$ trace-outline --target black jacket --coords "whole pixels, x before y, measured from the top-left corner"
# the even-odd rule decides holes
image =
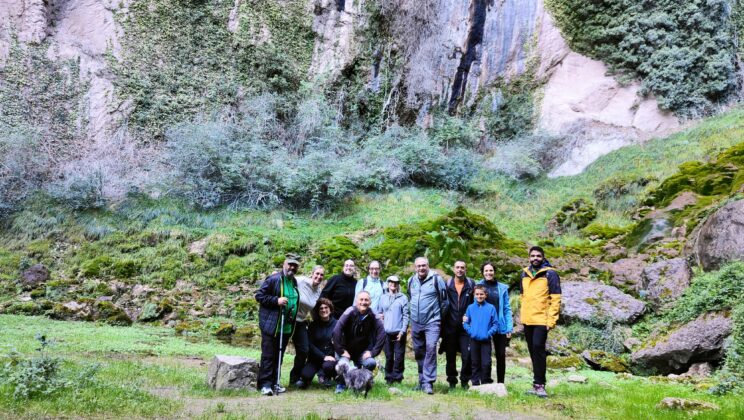
[[[309,346],[309,360],[317,365],[321,365],[325,356],[334,356],[334,350],[332,342],[334,329],[337,323],[336,319],[332,317],[326,322],[319,320],[313,321],[310,325],[308,330]]]
[[[338,319],[339,319],[346,309],[354,305],[355,289],[357,280],[353,277],[348,277],[342,273],[340,273],[331,277],[322,290],[320,297],[330,299],[334,306],[334,311],[333,316]]]
[[[369,309],[366,314],[362,315],[355,306],[346,310],[336,324],[333,335],[333,343],[335,352],[340,355],[346,350],[354,359],[359,356],[365,351],[370,351],[372,358],[381,353],[386,337],[382,321],[378,319],[374,311]]]
[[[461,293],[459,297],[455,285],[454,276],[447,284],[446,293],[449,305],[449,310],[448,315],[444,324],[444,334],[451,334],[455,333],[460,334],[467,334],[463,327],[462,317],[464,316],[468,306],[474,302],[473,293],[475,282],[467,277]]]
[[[282,272],[267,277],[255,294],[255,300],[260,304],[259,313],[259,327],[262,332],[273,336],[277,335],[277,325],[280,321],[280,308],[278,301],[282,279]],[[285,318],[285,322],[291,322],[293,325],[292,331],[294,331],[295,318],[290,320]],[[297,289],[297,284],[296,280],[293,276],[291,280],[295,289]],[[297,292],[298,300],[299,302],[299,292]]]

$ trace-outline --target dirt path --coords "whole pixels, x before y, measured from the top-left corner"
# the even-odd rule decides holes
[[[299,392],[289,392],[277,397],[265,397],[261,396],[202,398],[182,395],[176,388],[157,388],[150,391],[155,395],[182,402],[184,407],[181,417],[188,418],[203,416],[211,418],[218,416],[220,411],[234,415],[244,415],[250,418],[301,418],[309,415],[325,419],[495,419],[534,419],[538,417],[517,413],[495,411],[482,404],[473,404],[473,400],[468,400],[467,406],[458,403],[453,398],[442,395],[432,397],[421,395],[392,395],[389,400],[378,400],[352,399],[336,397],[331,390],[310,390]]]

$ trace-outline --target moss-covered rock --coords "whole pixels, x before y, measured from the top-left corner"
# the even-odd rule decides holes
[[[131,319],[124,310],[109,301],[96,301],[93,305],[93,309],[90,315],[91,320],[105,322],[111,325],[124,326],[129,326],[133,323]]]
[[[220,323],[213,332],[212,334],[217,337],[230,337],[235,333],[236,329],[235,325],[231,323]]]
[[[101,255],[85,261],[81,263],[79,271],[82,276],[90,278],[96,277],[100,277],[104,272],[112,266],[114,262],[110,256],[106,255]]]
[[[191,321],[182,321],[177,323],[174,328],[177,335],[186,335],[195,333],[199,331],[203,328],[203,322],[196,320]]]
[[[249,324],[244,326],[243,326],[236,329],[232,337],[231,343],[232,345],[248,347],[252,346],[260,335],[260,332],[255,324]]]
[[[601,370],[619,373],[629,372],[629,366],[626,360],[613,354],[607,352],[596,350],[586,350],[580,354],[584,360],[591,367],[596,370]]]
[[[356,244],[347,237],[343,236],[336,236],[322,242],[318,247],[317,252],[317,260],[326,268],[326,273],[333,274],[340,272],[343,267],[343,262],[348,259],[352,259],[356,261],[358,265],[362,265],[360,260],[362,256],[362,252]]]
[[[557,232],[563,232],[571,230],[579,230],[588,226],[597,216],[597,212],[593,204],[583,198],[579,198],[571,201],[563,206],[554,216],[551,222],[556,228]]]
[[[547,367],[553,369],[564,369],[573,368],[577,369],[581,368],[585,366],[583,359],[577,355],[574,354],[566,356],[556,356],[552,355],[548,356],[547,361]]]
[[[247,319],[254,319],[257,317],[259,306],[258,302],[253,297],[249,297],[237,301],[234,305],[232,313],[232,318]]]
[[[409,271],[416,256],[428,256],[430,266],[449,270],[452,263],[456,260],[464,260],[471,268],[471,275],[477,275],[475,270],[484,262],[491,261],[496,265],[497,276],[513,278],[519,267],[512,263],[510,257],[523,254],[526,247],[523,243],[511,240],[498,230],[494,224],[484,217],[470,212],[463,207],[459,207],[449,213],[435,220],[412,225],[405,225],[388,228],[383,231],[381,242],[368,251],[369,258],[381,261],[388,272],[397,273]]]

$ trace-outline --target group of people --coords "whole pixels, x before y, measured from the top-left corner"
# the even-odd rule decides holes
[[[367,266],[367,277],[357,280],[355,261],[346,259],[341,273],[334,275],[321,287],[326,273],[322,266],[313,267],[310,277],[297,276],[299,261],[294,258],[286,258],[281,272],[274,273],[265,280],[254,296],[260,305],[261,354],[258,387],[263,395],[274,395],[287,391],[279,384],[282,358],[290,338],[295,348],[294,364],[290,372],[290,382],[298,388],[306,388],[316,376],[319,383],[328,386],[335,384],[337,394],[347,389],[343,377],[336,374],[336,365],[343,364],[373,371],[377,368],[376,356],[385,351],[384,378],[389,385],[403,380],[406,345],[409,327],[414,355],[418,366],[418,390],[431,395],[437,376],[437,352],[446,354],[446,376],[450,387],[477,385],[492,383],[492,348],[495,352],[497,386],[504,389],[506,351],[513,329],[508,286],[496,280],[494,263],[486,262],[481,267],[482,279],[476,282],[468,277],[465,261],[456,261],[452,268],[454,274],[448,282],[430,267],[427,257],[418,257],[413,264],[415,272],[407,281],[407,294],[401,292],[401,279],[393,274],[382,281],[380,263],[374,260]],[[520,300],[520,316],[534,371],[533,386],[529,393],[545,398],[546,344],[548,331],[555,326],[559,316],[561,292],[559,275],[546,259],[542,248],[536,246],[529,249],[529,265],[522,270],[519,284]],[[462,360],[458,379],[457,355]]]

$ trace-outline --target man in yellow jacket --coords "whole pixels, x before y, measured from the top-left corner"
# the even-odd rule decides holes
[[[548,331],[555,326],[559,317],[561,296],[560,279],[556,271],[545,258],[544,251],[541,247],[535,246],[529,249],[529,257],[530,265],[522,269],[519,289],[521,294],[520,311],[520,319],[524,327],[524,331],[533,367],[533,389],[527,392],[543,398],[548,397],[545,389],[546,377],[546,343]]]

